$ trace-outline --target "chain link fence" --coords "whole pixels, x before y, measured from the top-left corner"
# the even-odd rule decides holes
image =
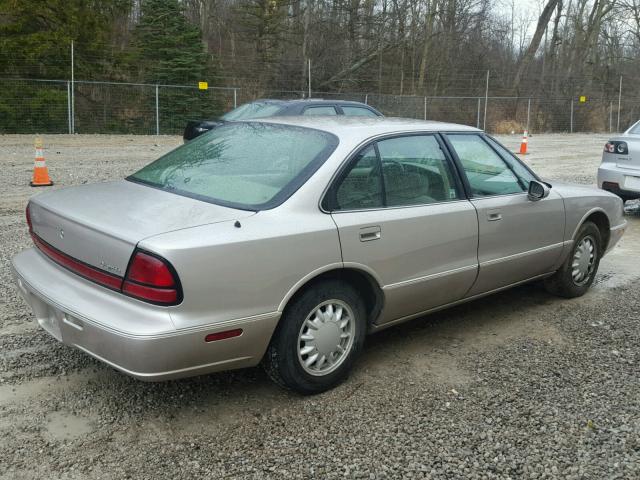
[[[107,82],[21,79],[0,79],[0,133],[93,133],[116,134],[181,134],[188,120],[214,118],[242,103],[254,100],[255,96],[240,88],[228,87],[211,87],[201,90],[197,86],[175,85],[159,85]],[[362,93],[312,92],[311,98],[349,100],[363,102],[376,108],[386,115],[460,123],[481,128],[493,133],[518,133],[526,129],[532,133],[566,132],[614,132],[623,130],[640,118],[640,98],[600,99],[595,98],[477,97],[472,96],[452,97],[431,97]],[[296,90],[262,91],[261,98],[295,99],[308,97],[308,92]]]

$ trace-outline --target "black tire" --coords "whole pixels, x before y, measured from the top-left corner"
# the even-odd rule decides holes
[[[584,295],[590,287],[596,275],[603,250],[601,234],[597,226],[591,222],[585,222],[579,229],[574,240],[571,250],[564,263],[555,274],[544,281],[545,288],[549,293],[566,298],[574,298]],[[595,257],[592,266],[587,276],[580,282],[575,281],[573,275],[573,264],[575,254],[581,243],[586,237],[590,237],[595,244],[594,253]]]
[[[263,361],[263,365],[268,375],[279,385],[305,395],[316,394],[332,388],[344,381],[363,347],[367,326],[365,309],[363,301],[355,289],[345,282],[334,280],[325,280],[314,284],[306,289],[287,306],[272,338]],[[312,375],[303,368],[299,354],[299,335],[306,320],[320,305],[330,300],[337,300],[346,304],[353,314],[353,339],[349,348],[335,370],[322,375]]]

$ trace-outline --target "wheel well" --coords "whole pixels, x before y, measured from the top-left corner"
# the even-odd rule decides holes
[[[602,246],[602,252],[606,251],[609,242],[610,234],[610,224],[607,216],[603,211],[598,211],[593,213],[586,218],[584,222],[589,221],[596,225],[600,232],[603,245]]]
[[[351,285],[361,295],[364,302],[367,316],[368,325],[374,322],[382,309],[384,302],[384,295],[376,280],[369,274],[360,270],[348,268],[344,268],[327,271],[311,279],[299,288],[292,297],[288,300],[287,305],[291,304],[296,298],[309,288],[322,281],[327,280],[337,280],[345,282]]]

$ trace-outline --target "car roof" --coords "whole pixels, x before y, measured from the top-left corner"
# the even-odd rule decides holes
[[[247,103],[266,103],[284,105],[309,104],[321,104],[326,103],[334,105],[348,105],[365,106],[370,108],[374,108],[362,102],[347,100],[339,100],[316,98],[307,98],[305,99],[258,99]]]
[[[413,132],[482,132],[482,130],[473,127],[460,124],[404,118],[388,117],[361,117],[339,116],[275,116],[246,121],[250,122],[273,123],[312,128],[332,133],[340,138],[347,137],[359,137],[365,139],[375,136],[386,134]]]

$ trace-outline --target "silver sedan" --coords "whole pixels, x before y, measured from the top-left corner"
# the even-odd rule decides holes
[[[495,140],[475,128],[452,124],[396,119],[372,119],[283,117],[226,124],[172,151],[124,180],[52,191],[33,197],[27,207],[27,222],[35,246],[12,258],[17,285],[41,327],[59,340],[141,380],[162,380],[255,365],[262,361],[269,375],[280,384],[306,394],[327,390],[344,379],[362,348],[366,334],[447,307],[530,281],[541,280],[550,292],[567,298],[583,295],[593,282],[601,257],[617,243],[626,227],[620,198],[599,189],[544,182]]]
[[[601,165],[598,170],[598,187],[616,194],[624,200],[630,200],[640,198],[640,120],[621,135],[613,137],[605,144]]]

